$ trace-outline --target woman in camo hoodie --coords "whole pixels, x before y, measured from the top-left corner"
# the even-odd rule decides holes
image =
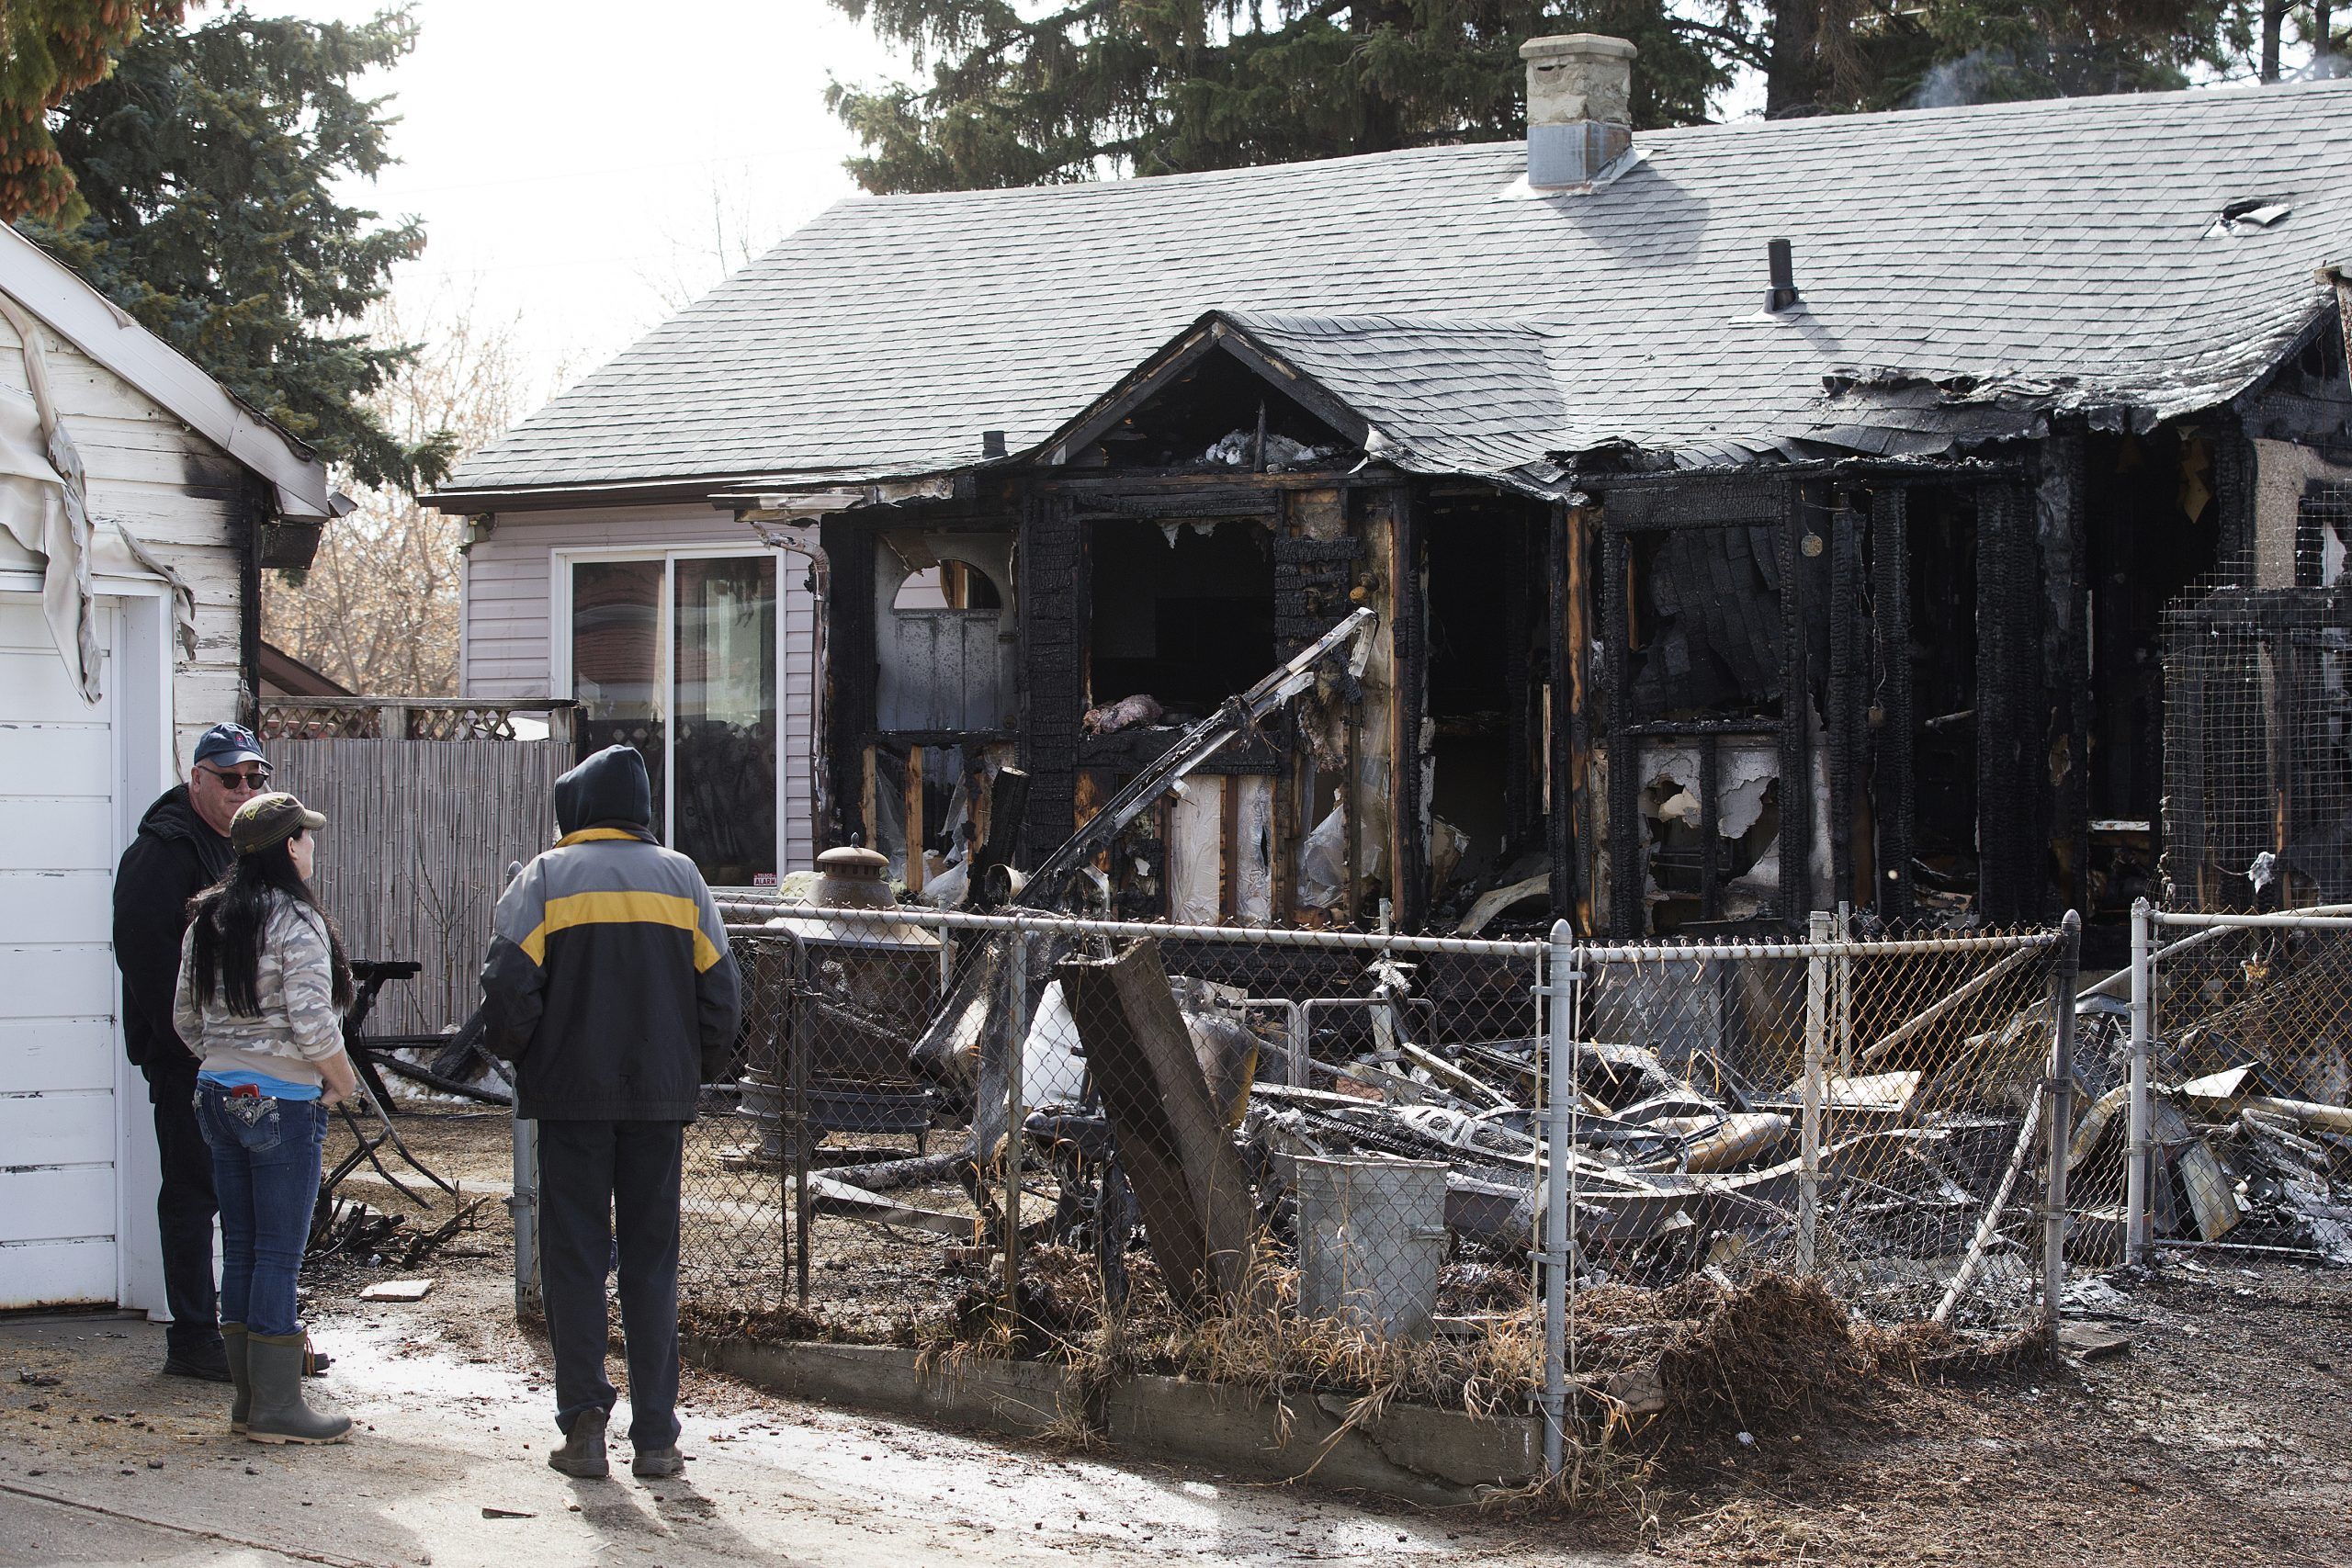
[[[325,820],[288,793],[258,795],[237,810],[229,833],[235,858],[226,876],[191,901],[175,1008],[176,1032],[201,1061],[194,1109],[211,1153],[222,1235],[221,1326],[235,1390],[231,1428],[265,1444],[344,1441],[352,1422],[309,1409],[300,1388],[306,1337],[297,1317],[296,1275],[306,1246],[321,1171],[321,1152],[328,1111],[356,1092],[356,1076],[343,1045],[339,1015],[351,1000],[352,982],[336,934],[310,891],[315,831]]]

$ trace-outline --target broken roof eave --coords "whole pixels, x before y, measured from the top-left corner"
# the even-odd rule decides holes
[[[334,489],[327,467],[306,444],[258,412],[133,319],[62,261],[13,229],[0,224],[0,291],[4,291],[79,353],[136,389],[270,485],[279,514],[291,521],[321,524],[351,511],[351,501]]]

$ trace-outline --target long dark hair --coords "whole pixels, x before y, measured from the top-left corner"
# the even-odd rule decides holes
[[[231,1013],[246,1017],[260,1016],[256,970],[275,893],[315,911],[327,932],[332,965],[332,999],[338,1010],[348,1007],[353,997],[353,978],[336,930],[293,864],[288,838],[257,851],[238,855],[223,878],[191,899],[188,908],[193,933],[192,967],[198,998],[205,1001],[221,994]]]

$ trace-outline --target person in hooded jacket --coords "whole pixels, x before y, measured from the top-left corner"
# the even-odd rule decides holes
[[[206,730],[197,742],[188,783],[170,789],[149,807],[119,865],[113,894],[113,952],[122,979],[122,1031],[127,1056],[147,1080],[160,1157],[157,1205],[167,1311],[165,1373],[225,1382],[232,1379],[219,1323],[213,1253],[215,1206],[211,1156],[193,1111],[199,1065],[174,1027],[175,996],[190,900],[225,874],[235,859],[229,835],[237,810],[269,786],[270,769],[255,736],[243,726],[223,722]]]
[[[566,1440],[548,1459],[553,1469],[580,1478],[606,1475],[605,1431],[616,1393],[605,1375],[607,1264],[616,1250],[632,1415],[633,1474],[657,1478],[679,1473],[677,1281],[684,1126],[695,1119],[700,1087],[731,1055],[741,1019],[739,975],[715,901],[693,862],[654,841],[649,773],[639,753],[616,744],[560,777],[554,793],[560,840],[520,872],[499,901],[482,976],[484,1045],[515,1065],[516,1115],[538,1123],[540,1280],[556,1371],[557,1423]]]

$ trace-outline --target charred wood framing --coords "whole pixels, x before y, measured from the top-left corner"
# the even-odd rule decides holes
[[[829,561],[827,618],[829,657],[823,671],[831,818],[820,831],[836,844],[871,830],[862,819],[865,791],[865,739],[874,728],[877,633],[875,617],[875,536],[871,525],[836,513],[820,522],[820,542]]]
[[[1590,583],[1588,571],[1592,510],[1585,505],[1555,507],[1548,533],[1548,751],[1545,773],[1546,837],[1551,861],[1551,893],[1555,910],[1571,913],[1577,931],[1591,932],[1595,915],[1586,861],[1593,842],[1584,786],[1585,760],[1590,754],[1589,711],[1587,691]]]
[[[1913,906],[1912,858],[1915,802],[1913,782],[1914,716],[1911,653],[1908,491],[1897,485],[1875,489],[1870,496],[1871,561],[1876,704],[1872,717],[1871,784],[1876,871],[1872,900],[1885,919],[1899,920],[1910,915]]]
[[[1778,539],[1778,584],[1782,613],[1780,748],[1780,919],[1792,927],[1802,922],[1813,906],[1811,854],[1813,812],[1812,721],[1804,600],[1797,564],[1807,526],[1804,482],[1791,479],[1781,486],[1782,525]]]
[[[2042,807],[2046,838],[2059,868],[2059,902],[2062,908],[2081,910],[2086,904],[2089,853],[2087,805],[2089,683],[2088,642],[2085,622],[2087,542],[2085,523],[2085,441],[2079,430],[2055,431],[2041,448],[2035,502],[2043,583],[2042,649],[2047,711],[2043,733],[2048,784]]]
[[[1857,847],[1865,849],[1857,817],[1865,810],[1864,772],[1868,759],[1868,728],[1863,698],[1863,673],[1866,662],[1861,526],[1849,496],[1840,492],[1827,513],[1830,571],[1828,616],[1827,724],[1831,885],[1826,902],[1868,903],[1868,893],[1858,886]]]
[[[1023,511],[1020,553],[1019,623],[1022,640],[1020,764],[1031,776],[1022,858],[1034,863],[1069,839],[1075,824],[1079,750],[1087,695],[1085,665],[1089,597],[1082,525],[1067,499],[1048,492],[1031,496]]]
[[[1540,680],[1532,649],[1532,597],[1525,585],[1546,581],[1540,576],[1548,549],[1542,533],[1531,527],[1520,533],[1503,594],[1507,656],[1502,672],[1506,727],[1504,739],[1504,810],[1508,829],[1503,856],[1508,859],[1539,821],[1539,773],[1535,763],[1536,734],[1542,728],[1532,705]]]
[[[2224,573],[2236,573],[2239,581],[2251,581],[2256,547],[2256,466],[2253,445],[2238,417],[2224,410],[2213,414],[2208,434],[2218,528],[2218,560]]]
[[[1800,479],[1770,474],[1685,479],[1674,485],[1594,479],[1589,486],[1602,492],[1600,633],[1607,775],[1608,928],[1619,935],[1646,931],[1649,842],[1641,807],[1646,739],[1691,744],[1703,759],[1726,737],[1773,738],[1779,756],[1781,883],[1774,914],[1786,922],[1802,919],[1810,897],[1812,705],[1807,693],[1804,597],[1797,567],[1805,516]],[[1650,647],[1654,630],[1635,625],[1636,539],[1705,531],[1745,530],[1748,537],[1674,558],[1703,561],[1713,568],[1676,589],[1708,601],[1702,623],[1738,628],[1727,646],[1778,661],[1747,696],[1758,712],[1725,717],[1653,716],[1641,708],[1644,698],[1673,707],[1670,688],[1655,679],[1636,688],[1632,655]],[[1736,555],[1749,559],[1776,600],[1762,633],[1750,626],[1726,563]],[[1720,892],[1708,867],[1724,848],[1712,840],[1701,851],[1702,906],[1712,913]],[[1704,773],[1700,812],[1712,823],[1717,807]],[[1759,709],[1777,705],[1777,716]]]
[[[2007,925],[2035,918],[2046,902],[2044,868],[2048,840],[2048,759],[2040,753],[2045,730],[2041,599],[2033,491],[2014,482],[1984,486],[1977,492],[1976,716],[1977,834],[1980,918],[1990,923]]]
[[[1639,802],[1639,739],[1632,733],[1628,613],[1630,557],[1626,529],[1619,524],[1612,508],[1604,512],[1601,553],[1602,681],[1606,738],[1610,933],[1620,935],[1640,934],[1646,927],[1644,912],[1645,874]]]
[[[1430,896],[1427,806],[1423,763],[1423,734],[1429,672],[1429,612],[1423,536],[1425,512],[1415,488],[1400,486],[1394,493],[1393,558],[1389,570],[1395,669],[1392,815],[1396,910],[1399,930],[1419,931],[1425,924]]]
[[[1349,606],[1351,587],[1363,549],[1361,538],[1353,536],[1327,540],[1279,536],[1272,544],[1274,573],[1274,619],[1277,654],[1284,660],[1322,633]]]

